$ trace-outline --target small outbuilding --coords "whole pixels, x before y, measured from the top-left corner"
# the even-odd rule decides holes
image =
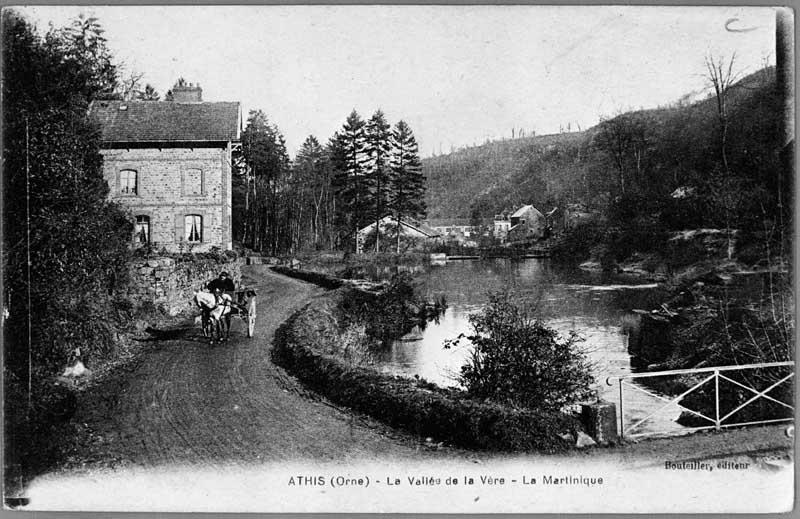
[[[442,234],[436,230],[422,223],[412,219],[400,219],[400,225],[401,239],[422,241],[435,240],[443,238]],[[397,218],[392,215],[387,215],[379,220],[381,236],[386,236],[390,233],[396,237],[395,230],[397,227]],[[376,222],[372,222],[370,225],[366,226],[358,231],[358,247],[360,252],[363,248],[363,244],[366,240],[367,236],[375,232]]]
[[[510,218],[510,228],[507,235],[508,242],[516,242],[531,241],[541,239],[546,236],[547,226],[547,218],[538,210],[532,205],[525,205],[512,214]]]

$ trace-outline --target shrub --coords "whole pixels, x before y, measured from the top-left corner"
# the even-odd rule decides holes
[[[648,219],[640,219],[631,221],[621,226],[610,229],[606,236],[606,241],[608,248],[615,260],[622,261],[632,256],[636,253],[666,253],[668,241],[668,233],[661,225]]]
[[[462,367],[459,381],[472,396],[541,411],[554,412],[590,396],[593,379],[584,355],[576,346],[580,339],[573,333],[566,339],[561,339],[556,331],[546,326],[512,301],[508,293],[491,294],[488,306],[480,312],[469,317],[474,333],[466,338],[472,343],[473,349],[468,363]],[[445,347],[451,347],[463,338],[463,333],[457,340],[446,343]]]
[[[384,343],[394,340],[409,332],[415,326],[425,327],[428,318],[435,317],[443,311],[445,303],[441,300],[432,305],[415,295],[410,275],[406,273],[398,273],[392,277],[387,287],[376,294],[357,289],[348,289],[340,300],[339,307],[340,312],[339,319],[344,325],[355,324],[363,324],[368,335]]]
[[[573,263],[580,263],[590,256],[592,248],[602,243],[605,228],[602,224],[595,222],[590,222],[578,225],[565,233],[560,240],[556,241],[551,248],[551,257],[558,260]]]

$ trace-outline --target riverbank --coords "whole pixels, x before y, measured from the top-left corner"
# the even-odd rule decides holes
[[[430,253],[379,253],[369,252],[358,254],[340,251],[322,251],[320,252],[299,254],[293,257],[289,262],[293,268],[307,271],[311,271],[342,279],[364,279],[375,281],[385,280],[398,273],[415,273],[421,271],[431,264]]]
[[[371,344],[370,324],[359,321],[349,322],[352,318],[345,307],[344,316],[341,309],[345,301],[349,301],[352,294],[334,291],[291,316],[277,331],[273,356],[274,361],[317,392],[337,403],[346,406],[413,434],[421,439],[429,436],[431,442],[443,442],[465,448],[501,451],[535,450],[546,452],[560,451],[571,447],[581,428],[577,419],[562,413],[549,413],[513,408],[490,402],[470,398],[465,391],[441,388],[424,380],[392,376],[380,373],[373,368],[370,361],[375,344]]]
[[[497,290],[511,283],[524,299],[537,301],[538,311],[554,323],[563,335],[578,326],[588,339],[587,348],[601,351],[595,358],[603,367],[598,379],[629,373],[624,367],[635,372],[698,368],[791,360],[793,329],[791,293],[786,290],[786,274],[764,268],[747,268],[739,262],[726,260],[693,263],[659,284],[636,284],[653,279],[634,274],[596,272],[582,275],[551,261],[468,262],[427,269],[417,275],[427,294],[447,293],[456,307],[456,315],[448,313],[432,332],[418,331],[380,356],[381,369],[389,373],[423,377],[443,386],[452,385],[452,374],[459,372],[461,355],[442,352],[442,342],[466,331],[463,313],[485,301],[486,290]],[[700,381],[694,376],[673,377],[641,380],[640,384],[668,395],[678,395]],[[757,402],[734,415],[727,423],[738,423],[765,413],[774,419],[786,417],[780,405]],[[683,400],[682,404],[709,416],[714,416],[713,382]],[[722,380],[721,417],[743,404],[751,394]],[[769,373],[758,371],[745,374],[730,374],[737,382],[761,389],[781,380],[780,369]],[[660,407],[654,397],[652,403],[643,398],[627,402],[626,411],[643,417]],[[647,425],[654,431],[682,428],[665,415],[663,423],[656,421]],[[687,413],[678,422],[685,426],[707,426],[707,422]],[[777,399],[790,402],[789,385],[783,384],[770,394]],[[603,385],[599,388],[608,400],[616,400],[614,392]],[[752,375],[769,383],[747,381]],[[480,278],[480,283],[465,282]]]
[[[633,275],[660,283],[664,288],[662,299],[651,306],[636,309],[636,315],[626,320],[623,330],[631,335],[630,349],[636,369],[648,371],[694,368],[713,365],[742,364],[793,360],[794,306],[790,275],[791,262],[779,254],[782,248],[770,242],[776,238],[768,234],[704,228],[662,234],[645,244],[629,243],[633,236],[590,225],[573,230],[562,243],[562,250],[587,259],[578,265],[582,270]],[[562,253],[561,258],[571,257]]]

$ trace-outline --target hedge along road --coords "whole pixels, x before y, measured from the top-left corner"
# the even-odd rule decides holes
[[[327,461],[386,457],[437,456],[410,438],[373,421],[340,410],[308,391],[269,359],[275,329],[295,311],[324,290],[313,285],[273,273],[264,266],[251,266],[243,269],[246,285],[256,287],[259,295],[255,336],[248,340],[244,321],[234,318],[230,342],[210,346],[197,328],[183,329],[175,340],[160,340],[128,373],[121,373],[82,398],[73,422],[84,428],[83,440],[66,468],[88,464],[111,466],[127,465],[152,466],[179,464],[198,464],[207,465],[287,460],[316,460]]]

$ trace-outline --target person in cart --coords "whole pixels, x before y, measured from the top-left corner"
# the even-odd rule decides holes
[[[227,293],[232,296],[233,296],[235,289],[235,284],[226,271],[222,271],[217,278],[209,282],[207,286],[210,292],[217,294],[218,289],[220,293]]]
[[[221,296],[226,293],[232,298],[234,298],[235,284],[227,272],[222,271],[217,278],[209,282],[207,286],[210,292],[216,296],[217,304],[221,304]],[[231,313],[227,311],[224,316],[226,330],[230,330],[231,324]]]

